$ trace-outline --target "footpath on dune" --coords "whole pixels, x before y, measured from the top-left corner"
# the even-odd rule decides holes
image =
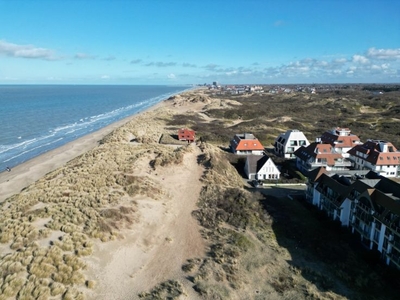
[[[160,167],[155,170],[152,169],[147,161],[138,162],[138,175],[146,175],[153,179],[160,188],[166,191],[168,196],[160,199],[153,199],[145,197],[136,198],[138,219],[132,228],[123,231],[124,239],[96,245],[93,254],[88,260],[91,277],[96,277],[98,288],[92,292],[93,299],[131,299],[137,297],[138,293],[151,289],[160,282],[171,279],[178,279],[182,284],[187,280],[181,267],[187,259],[204,256],[204,242],[200,234],[198,224],[191,214],[195,210],[201,187],[200,178],[203,172],[203,168],[197,164],[197,157],[200,152],[199,148],[193,144],[183,158],[183,163],[172,167]],[[196,299],[197,295],[194,293],[187,296],[191,299]],[[185,287],[185,291],[190,293],[191,289]]]

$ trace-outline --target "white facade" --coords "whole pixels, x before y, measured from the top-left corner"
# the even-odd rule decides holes
[[[248,178],[248,179],[263,180],[275,180],[280,178],[280,170],[276,166],[272,160],[267,156],[248,156],[246,160],[245,167],[245,172]]]
[[[340,222],[342,226],[349,227],[353,233],[357,233],[361,239],[362,243],[370,249],[379,251],[383,260],[389,265],[393,265],[400,269],[400,220],[399,222],[400,208],[399,185],[393,181],[381,177],[379,180],[372,182],[361,181],[353,182],[348,181],[349,185],[342,185],[339,181],[343,182],[340,177],[334,178],[326,174],[316,177],[316,181],[309,181],[307,184],[307,198],[312,204],[325,211],[330,218]]]
[[[275,155],[283,157],[289,159],[295,159],[294,152],[302,146],[307,147],[310,143],[302,132],[298,130],[287,130],[286,132],[279,135],[274,144]]]
[[[398,172],[398,165],[376,165],[363,159],[354,156],[350,156],[350,161],[351,159],[354,165],[354,169],[363,170],[367,169],[375,172],[379,174],[380,175],[387,177],[396,177]]]
[[[400,153],[391,143],[383,141],[375,140],[368,140],[365,144],[358,146],[353,147],[349,152],[350,156],[349,158],[352,162],[354,169],[359,170],[371,170],[383,176],[388,177],[397,177],[399,172],[400,158]]]

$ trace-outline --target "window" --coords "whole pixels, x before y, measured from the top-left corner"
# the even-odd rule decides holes
[[[290,142],[290,146],[297,146],[298,145],[297,141],[293,140],[291,141]]]
[[[299,145],[301,146],[306,145],[306,141],[304,140],[299,140]]]

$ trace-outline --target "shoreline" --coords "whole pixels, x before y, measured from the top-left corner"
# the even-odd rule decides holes
[[[41,178],[48,173],[61,167],[74,158],[98,146],[100,140],[113,131],[143,114],[157,109],[166,105],[166,98],[158,103],[144,110],[108,125],[96,131],[83,136],[64,145],[35,157],[12,168],[10,172],[4,171],[0,173],[0,203],[12,196],[18,193],[23,189]],[[181,95],[189,90],[186,90],[171,96]]]
[[[135,114],[33,159],[0,176],[0,195],[3,209],[1,223],[5,224],[1,236],[0,251],[4,257],[1,270],[6,271],[11,261],[21,265],[20,252],[34,257],[28,264],[15,272],[17,281],[25,283],[22,287],[18,286],[9,291],[9,296],[24,295],[34,295],[27,285],[53,296],[62,295],[71,299],[136,299],[159,284],[172,278],[179,281],[190,299],[200,299],[182,267],[190,259],[204,257],[207,243],[202,237],[200,225],[191,213],[197,209],[197,204],[202,187],[203,166],[197,162],[203,150],[196,144],[184,145],[177,153],[175,144],[160,144],[159,139],[162,134],[175,134],[175,128],[169,128],[168,121],[179,115],[201,110],[206,103],[200,100],[202,92],[190,90],[176,94],[139,113]],[[50,272],[37,262],[47,260],[43,265],[57,268]],[[26,277],[26,271],[34,278],[46,278],[31,282]],[[162,159],[168,165],[150,163]],[[5,285],[12,285],[7,282],[0,287],[3,291]]]

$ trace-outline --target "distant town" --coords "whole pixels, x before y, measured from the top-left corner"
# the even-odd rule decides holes
[[[197,86],[205,86],[210,90],[214,90],[220,94],[230,94],[263,93],[275,94],[306,93],[314,94],[322,92],[329,92],[341,90],[355,89],[358,90],[367,90],[374,94],[381,94],[392,91],[400,91],[400,84],[293,84],[271,85],[246,85],[242,84],[236,85],[222,85],[218,82],[214,82],[211,84],[203,84]]]

